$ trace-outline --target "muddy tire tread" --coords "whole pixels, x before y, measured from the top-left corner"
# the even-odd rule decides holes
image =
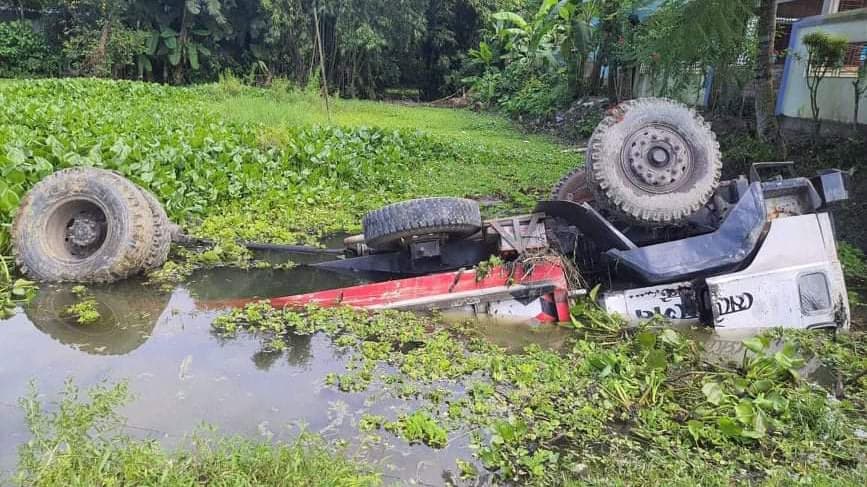
[[[693,109],[681,103],[662,98],[642,98],[624,102],[610,110],[608,114],[596,128],[588,142],[587,153],[587,171],[588,185],[595,198],[594,206],[609,213],[619,220],[632,224],[646,225],[651,224],[664,225],[680,223],[699,210],[710,200],[719,184],[722,168],[720,145],[709,123]],[[651,112],[661,106],[686,110],[689,115],[689,120],[707,140],[699,140],[708,148],[707,163],[711,166],[705,170],[711,171],[713,183],[697,189],[684,196],[679,207],[666,210],[657,210],[638,204],[625,196],[619,181],[613,181],[606,176],[603,166],[614,162],[603,160],[602,151],[605,139],[612,127],[620,123],[629,112],[636,110],[645,110]]]
[[[172,230],[171,223],[166,213],[161,204],[154,194],[138,185],[138,188],[144,197],[148,204],[152,214],[153,232],[153,241],[148,254],[144,261],[142,269],[146,271],[161,267],[167,260],[172,240]]]
[[[568,195],[571,189],[579,189],[578,186],[582,186],[592,200],[592,194],[587,184],[587,170],[585,166],[581,166],[568,173],[559,180],[552,190],[550,198],[555,201],[565,200],[574,202],[574,198],[569,198]],[[581,179],[585,180],[581,185]]]
[[[17,268],[25,275],[38,281],[51,282],[108,283],[124,279],[141,271],[142,266],[150,248],[149,244],[153,237],[153,232],[151,211],[145,198],[134,184],[113,172],[101,169],[86,167],[74,167],[58,171],[48,176],[32,187],[21,201],[12,223],[11,232],[13,244],[13,253]],[[37,231],[30,226],[34,223],[25,216],[35,197],[50,190],[54,193],[72,193],[73,188],[86,180],[98,180],[113,187],[121,196],[129,208],[130,233],[122,244],[121,258],[116,259],[111,265],[97,272],[85,275],[75,273],[56,266],[53,270],[46,271],[45,267],[51,267],[49,263],[45,263],[41,266],[30,264],[22,254],[20,247],[24,242],[27,232]]]
[[[381,250],[392,249],[405,239],[428,234],[442,234],[458,237],[464,237],[479,231],[482,225],[482,220],[478,203],[472,200],[457,198],[423,198],[394,204],[369,213],[362,219],[366,244],[373,249]]]

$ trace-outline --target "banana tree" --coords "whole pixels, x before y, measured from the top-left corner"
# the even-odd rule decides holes
[[[555,55],[556,51],[551,35],[559,17],[555,9],[559,9],[560,5],[566,4],[571,0],[544,0],[530,23],[515,12],[504,11],[495,13],[492,17],[496,21],[495,32],[500,41],[504,44],[506,61],[512,61],[518,58],[526,57],[532,64],[547,63],[556,65]]]
[[[138,62],[140,76],[154,72],[164,80],[182,84],[188,71],[198,71],[202,65],[205,58],[211,58],[211,50],[205,45],[216,45],[229,31],[228,21],[223,15],[221,2],[217,0],[168,0],[150,1],[138,0],[131,15],[141,19],[148,19],[151,27],[145,54],[139,57]]]
[[[562,24],[562,40],[560,44],[560,52],[566,64],[567,79],[570,96],[574,97],[577,93],[582,80],[588,55],[591,48],[591,37],[590,14],[581,0],[570,1],[560,7],[558,11]]]
[[[493,15],[495,36],[503,45],[505,51],[504,60],[509,63],[517,58],[526,57],[531,63],[557,67],[565,65],[569,81],[570,91],[575,94],[587,55],[590,49],[590,26],[589,3],[581,0],[544,0],[530,22],[514,12],[498,12]],[[480,44],[479,56],[485,52]]]
[[[167,25],[163,25],[152,31],[146,47],[146,53],[139,56],[138,64],[141,77],[153,71],[153,60],[164,59],[178,72],[183,73],[184,69],[188,67],[194,71],[199,71],[201,64],[201,58],[211,57],[211,51],[203,44],[211,37],[211,32],[207,29],[202,28],[179,32]]]

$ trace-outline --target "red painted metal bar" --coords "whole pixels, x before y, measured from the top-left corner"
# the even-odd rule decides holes
[[[481,303],[487,300],[512,299],[520,301],[530,298],[541,289],[553,289],[538,297],[541,312],[533,318],[537,321],[546,323],[563,322],[569,321],[568,286],[564,271],[559,262],[546,260],[527,266],[517,265],[512,268],[505,266],[495,267],[483,276],[478,276],[476,270],[465,270],[375,283],[266,300],[274,307],[302,307],[313,304],[322,307],[347,306],[370,309],[394,308],[399,309],[426,309],[429,302],[433,308],[448,309],[442,307],[443,303]],[[200,307],[207,309],[223,309],[237,307],[263,300],[251,298],[198,303]]]
[[[477,278],[476,270],[467,270],[368,284],[352,287],[271,299],[270,303],[276,307],[314,305],[326,307],[342,305],[365,308],[399,307],[400,303],[422,298],[485,290],[497,287],[512,286],[517,294],[523,285],[545,283],[551,284],[564,296],[568,294],[568,285],[562,268],[558,262],[542,261],[528,268],[518,264],[511,271],[505,266],[499,266],[492,269],[483,277]],[[551,299],[555,304],[556,313],[552,313],[554,321],[564,319],[562,307],[554,295]]]

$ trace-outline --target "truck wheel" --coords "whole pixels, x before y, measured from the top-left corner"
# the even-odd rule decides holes
[[[581,167],[569,173],[560,180],[554,188],[551,196],[552,200],[559,201],[570,201],[576,203],[582,203],[592,201],[594,197],[587,183],[587,175],[585,167]]]
[[[167,260],[172,240],[172,235],[173,229],[166,213],[162,206],[155,196],[149,191],[143,188],[138,187],[148,204],[152,215],[153,236],[153,241],[148,254],[144,262],[142,269],[146,271],[162,266]]]
[[[13,247],[17,263],[22,272],[35,280],[53,282],[113,282],[127,277],[140,271],[150,251],[153,238],[153,216],[147,201],[135,185],[117,174],[101,169],[77,167],[56,172],[35,185],[24,198],[18,210],[12,226]]]
[[[482,222],[479,206],[475,201],[457,198],[424,198],[397,203],[369,213],[362,219],[366,244],[371,248],[377,250],[391,250],[398,247],[405,241],[414,237],[437,234],[452,237],[465,237],[481,230]]]
[[[708,124],[694,111],[682,104],[666,99],[646,98],[626,102],[615,108],[597,127],[589,141],[587,153],[588,183],[598,205],[611,210],[612,214],[630,223],[649,224],[666,224],[679,223],[700,209],[708,202],[719,184],[722,165],[718,143]]]

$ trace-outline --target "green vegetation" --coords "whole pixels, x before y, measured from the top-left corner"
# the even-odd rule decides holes
[[[684,96],[686,88],[701,84],[704,73],[711,67],[715,70],[715,84],[711,99],[715,106],[730,91],[740,94],[747,82],[754,77],[753,60],[758,41],[755,31],[747,28],[754,15],[755,1],[669,0],[661,2],[642,0],[541,0],[530,2],[513,2],[491,16],[477,49],[471,50],[463,69],[473,98],[484,104],[497,107],[522,118],[550,120],[556,111],[585,96],[607,96],[612,103],[621,100],[624,93],[631,93],[639,70],[649,83],[654,96]]]
[[[70,291],[81,300],[69,306],[64,309],[64,314],[75,319],[79,325],[89,325],[97,322],[102,317],[97,308],[97,302],[88,292],[85,286],[74,286]]]
[[[26,301],[33,296],[36,290],[35,283],[22,279],[13,279],[6,259],[0,254],[0,320],[6,319],[12,317],[15,313],[15,308],[16,304]]]
[[[819,88],[823,80],[830,72],[843,66],[844,60],[848,46],[848,38],[830,34],[820,31],[815,31],[804,36],[803,42],[807,52],[806,59],[802,60],[809,75],[805,79],[810,96],[812,117],[814,122],[814,138],[818,138],[821,129],[820,108],[818,101]]]
[[[294,485],[302,486],[321,485],[357,486],[380,485],[380,478],[369,467],[346,458],[344,452],[331,450],[320,438],[304,433],[292,443],[266,443],[237,438],[220,438],[206,432],[192,436],[186,448],[170,452],[161,448],[156,440],[135,440],[121,432],[125,421],[116,412],[129,398],[126,384],[96,386],[88,391],[86,401],[72,382],[68,382],[57,407],[48,407],[41,403],[35,387],[21,402],[32,437],[20,450],[18,471],[12,479],[17,485],[34,486],[79,485],[150,485],[173,486],[209,485],[226,486],[249,485],[277,486]]]
[[[867,258],[862,250],[852,245],[845,242],[840,242],[838,250],[839,257],[846,281],[851,306],[865,306],[864,297],[867,296]]]
[[[52,55],[46,39],[43,33],[35,31],[28,22],[20,21],[0,22],[0,77],[11,77],[22,76],[34,73],[56,73],[58,59]]]
[[[416,442],[421,442],[435,448],[441,448],[446,446],[448,440],[447,435],[447,431],[426,411],[417,411],[411,414],[403,416],[394,421],[385,424],[384,428],[402,437],[411,443]]]
[[[7,225],[25,190],[56,169],[79,165],[92,165],[116,170],[150,190],[163,202],[171,217],[196,234],[219,241],[219,245],[198,257],[200,263],[235,262],[245,254],[236,239],[282,242],[312,241],[326,232],[357,229],[363,213],[397,200],[419,196],[446,195],[494,198],[507,207],[529,208],[566,170],[580,163],[580,155],[543,137],[518,135],[505,121],[492,116],[430,108],[411,108],[368,102],[338,102],[334,108],[334,123],[329,125],[322,106],[304,93],[246,88],[236,95],[228,95],[223,84],[184,90],[143,83],[69,79],[0,83],[0,220]],[[0,228],[0,254],[8,247],[8,231]]]
[[[478,31],[491,11],[512,0],[403,0],[396,9],[391,0],[0,0],[4,15],[18,14],[19,20],[0,24],[0,76],[91,76],[149,80],[174,84],[215,81],[221,73],[234,72],[252,84],[268,85],[280,77],[302,86],[312,79],[319,88],[317,60],[322,48],[327,86],[351,97],[374,98],[390,92],[389,88],[407,87],[414,97],[434,99],[457,91],[459,79],[452,75],[467,51],[478,42]]]
[[[763,143],[753,136],[742,131],[732,130],[723,132],[719,139],[721,146],[723,162],[723,176],[728,178],[743,174],[748,174],[752,163],[763,161],[791,160],[795,162],[794,169],[797,175],[810,178],[815,176],[818,171],[830,168],[837,168],[850,173],[849,200],[834,209],[836,238],[850,243],[861,249],[867,249],[867,228],[864,224],[867,213],[867,163],[862,155],[867,151],[867,137],[838,137],[826,136],[815,142],[808,137],[790,141],[788,148],[789,157],[785,158],[780,146]]]
[[[325,333],[351,357],[344,375],[356,392],[376,383],[398,399],[412,400],[412,412],[394,418],[366,417],[359,427],[366,432],[382,427],[407,440],[437,447],[469,433],[478,459],[500,479],[525,485],[639,483],[677,485],[725,485],[741,482],[775,485],[791,483],[862,485],[867,479],[863,433],[867,425],[867,377],[863,375],[867,337],[862,332],[834,337],[815,333],[778,331],[744,342],[744,355],[720,366],[704,358],[699,344],[679,332],[647,326],[637,329],[625,329],[616,318],[605,318],[589,303],[576,308],[577,335],[560,353],[533,346],[513,355],[488,343],[469,327],[441,325],[436,319],[395,312],[370,313],[343,309],[272,310],[267,304],[254,304],[218,318],[213,327],[228,337],[250,330],[267,350],[291,334]],[[801,374],[802,365],[814,353],[837,382],[819,384]],[[473,471],[462,461],[461,472]]]

